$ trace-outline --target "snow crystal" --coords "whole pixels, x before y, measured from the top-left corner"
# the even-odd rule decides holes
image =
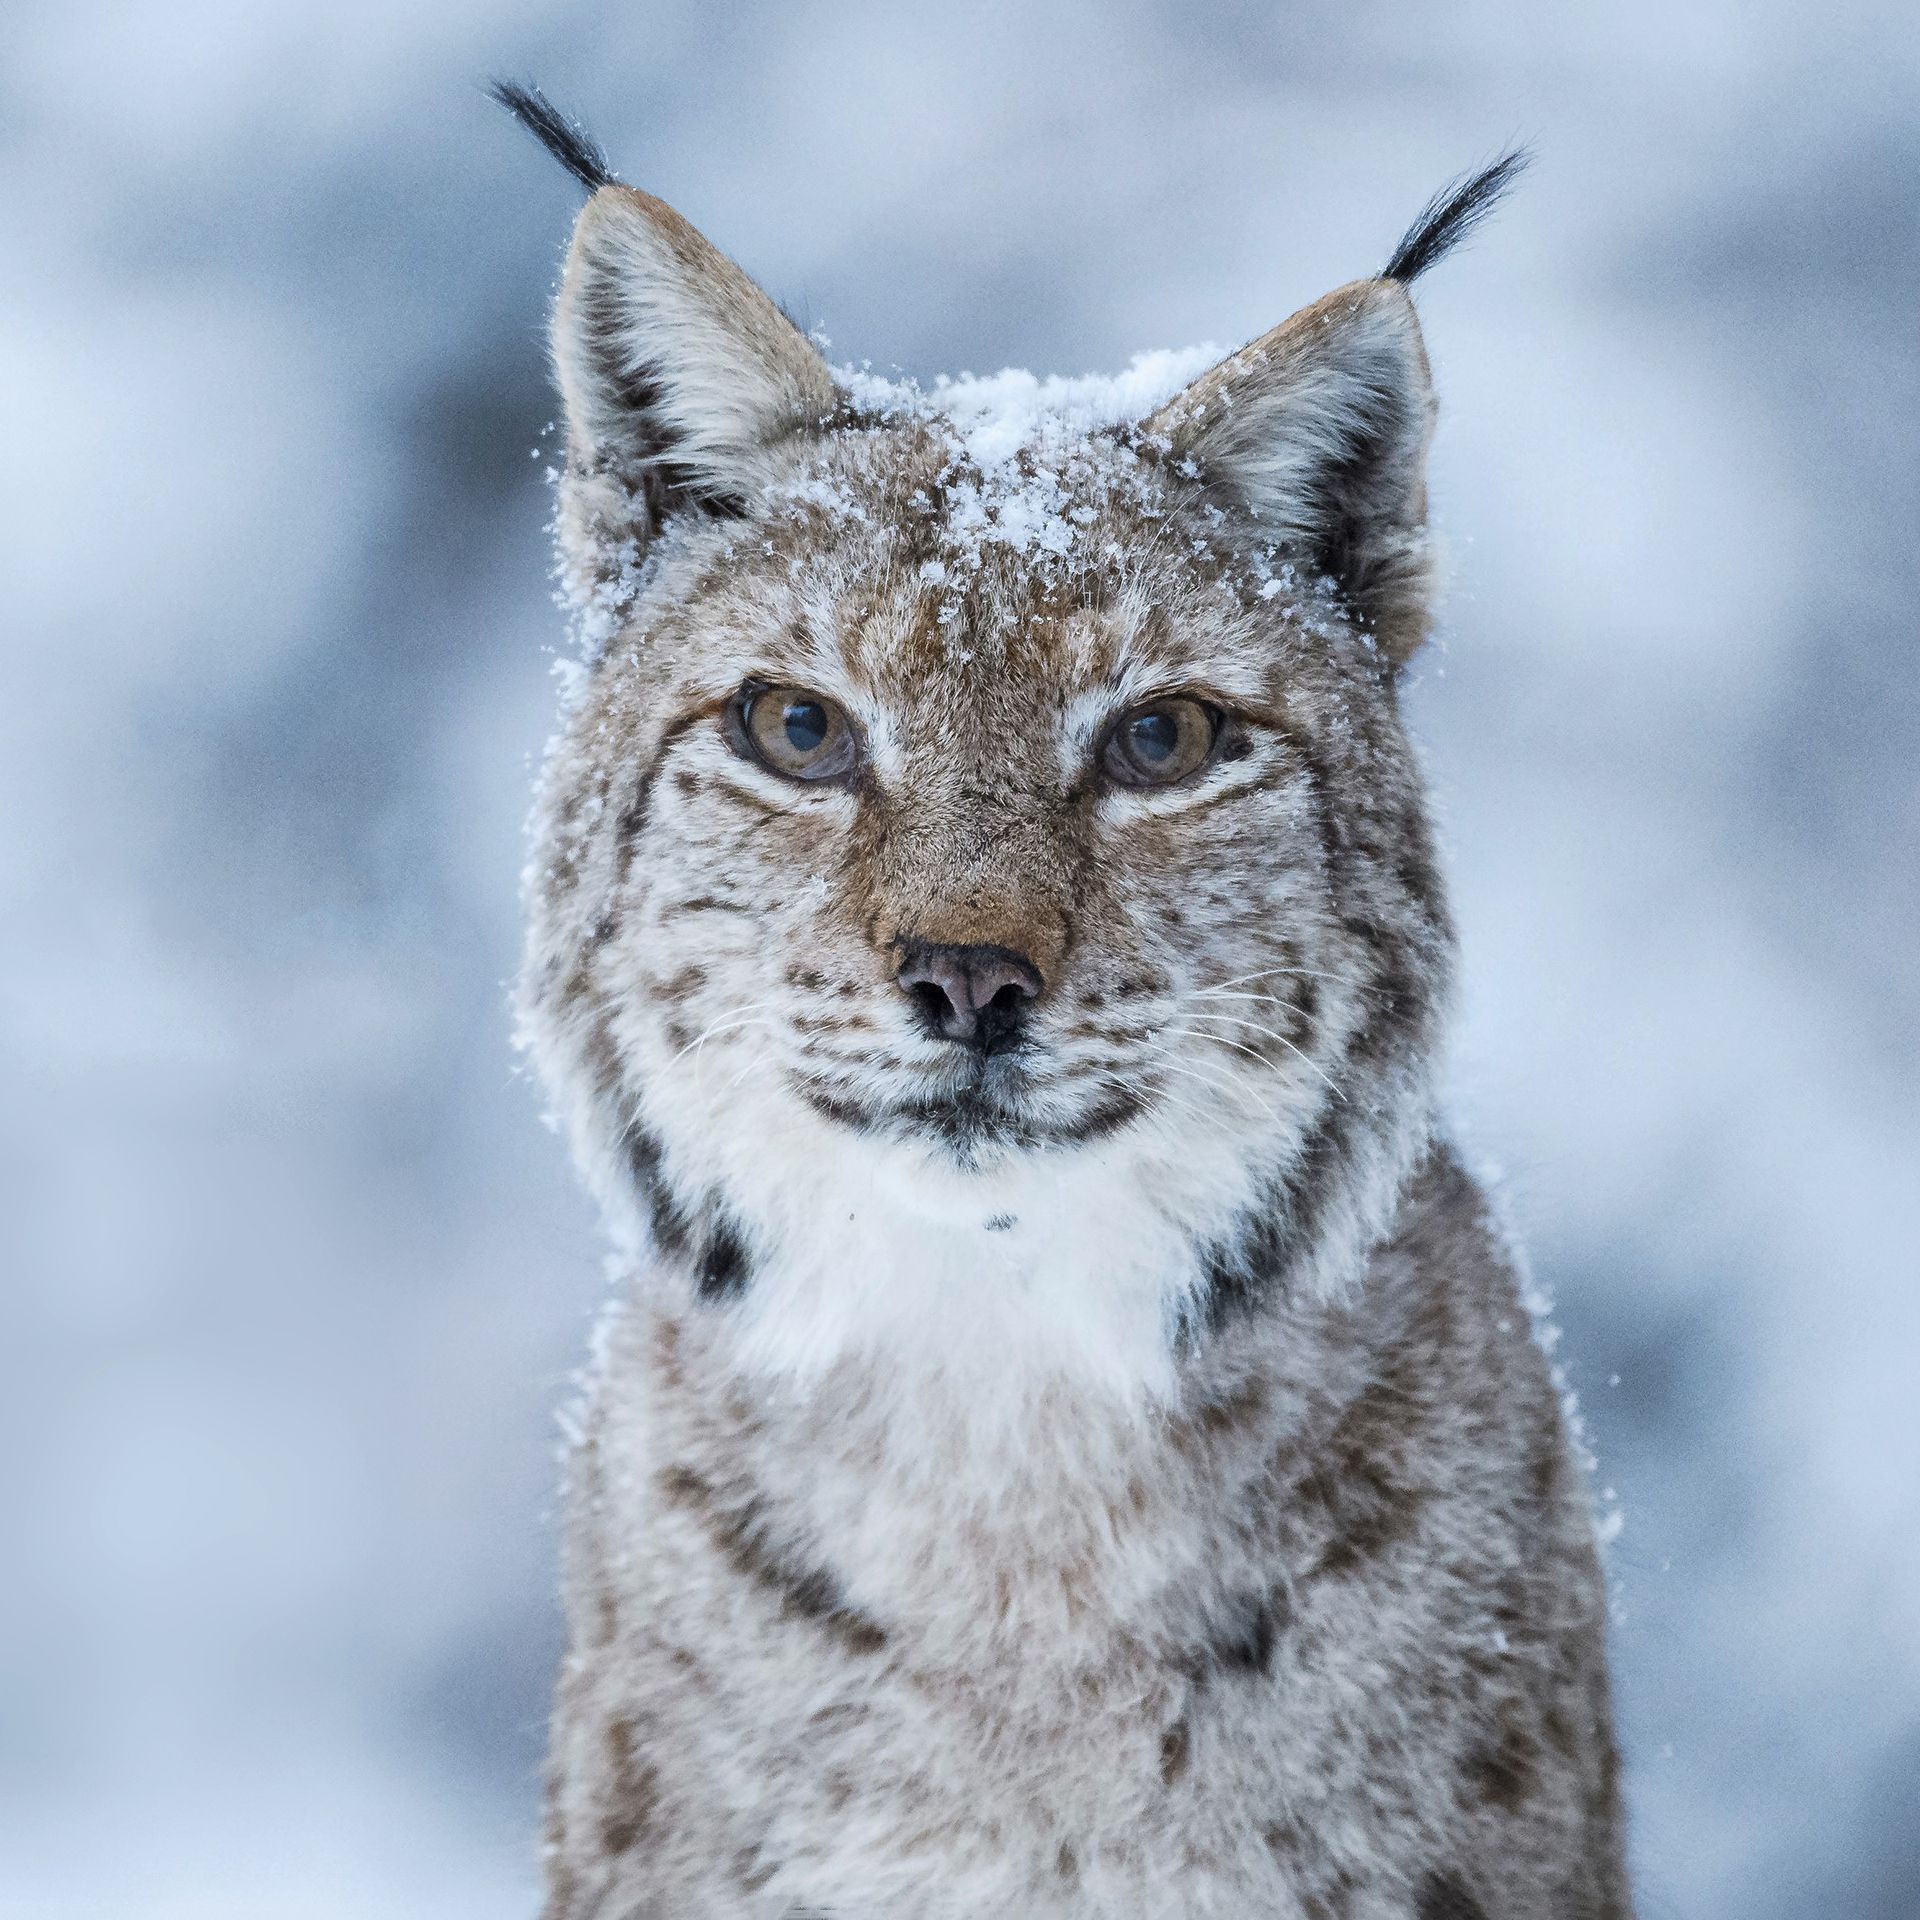
[[[546,529],[555,540],[555,559],[549,577],[556,583],[552,599],[567,617],[574,647],[573,658],[556,660],[554,670],[560,685],[562,713],[569,712],[584,694],[592,670],[611,640],[624,630],[655,569],[656,555],[631,534],[609,547],[602,555],[598,570],[590,574],[570,563],[561,538],[558,514]],[[548,484],[557,489],[563,477],[553,468],[546,469]]]
[[[926,389],[911,380],[891,380],[860,368],[837,368],[835,377],[857,403],[875,414],[941,420],[950,428],[967,460],[989,474],[1034,445],[1059,444],[1144,418],[1223,357],[1219,347],[1207,344],[1179,350],[1161,349],[1137,354],[1118,375],[1040,376],[1013,367],[988,376],[940,376]]]
[[[959,617],[968,574],[978,569],[989,547],[1010,551],[1046,574],[1091,561],[1084,535],[1100,518],[1093,500],[1125,487],[1137,511],[1157,517],[1159,480],[1113,430],[1140,422],[1221,358],[1216,346],[1138,353],[1119,375],[1037,376],[1023,369],[936,379],[930,386],[875,374],[868,365],[839,367],[835,377],[855,404],[885,425],[920,425],[946,445],[948,455],[939,476],[947,556],[922,563],[920,580],[943,596],[937,617],[952,632]],[[868,517],[840,483],[817,471],[769,490],[776,501],[803,509],[822,507],[860,521]],[[908,503],[916,512],[933,514],[935,502],[923,488]]]

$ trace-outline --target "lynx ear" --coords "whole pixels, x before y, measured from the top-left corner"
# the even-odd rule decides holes
[[[552,352],[567,412],[571,456],[576,467],[643,484],[657,516],[683,502],[734,511],[755,485],[759,454],[783,437],[830,415],[837,403],[837,390],[821,355],[759,287],[666,204],[636,189],[609,182],[596,191],[578,219],[553,321]]]
[[[1393,660],[1405,659],[1425,636],[1429,574],[1425,537],[1425,462],[1435,405],[1418,323],[1403,287],[1383,279],[1355,283],[1326,297],[1223,362],[1169,402],[1147,427],[1169,441],[1176,467],[1190,461],[1203,480],[1249,512],[1262,535],[1306,568],[1333,579]]]
[[[1428,363],[1407,286],[1452,251],[1492,210],[1531,158],[1518,147],[1436,192],[1400,242],[1382,274],[1331,293],[1204,375],[1146,424],[1170,444],[1176,466],[1191,460],[1195,471],[1254,515],[1266,537],[1336,582],[1392,662],[1401,663],[1418,648],[1430,620],[1430,562],[1426,537],[1426,456],[1435,409]]]
[[[735,512],[755,487],[761,453],[790,433],[823,421],[836,407],[839,394],[821,355],[759,287],[666,204],[617,180],[600,148],[534,86],[495,81],[489,91],[591,195],[576,224],[550,334],[553,358],[567,413],[570,467],[582,482],[563,518],[583,519],[589,547],[597,532],[644,536],[678,504]],[[633,507],[642,502],[648,525],[633,526]]]

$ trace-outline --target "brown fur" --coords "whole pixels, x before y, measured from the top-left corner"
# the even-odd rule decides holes
[[[1340,291],[1137,420],[1042,420],[1012,449],[971,437],[958,408],[828,372],[758,290],[656,201],[609,186],[583,216],[555,329],[573,447],[559,525],[590,648],[543,781],[529,880],[523,1031],[612,1226],[627,1290],[603,1328],[572,1467],[567,1659],[554,1720],[548,1920],[721,1916],[1291,1916],[1295,1920],[1630,1920],[1592,1520],[1510,1258],[1435,1121],[1430,1083],[1451,991],[1452,930],[1396,679],[1429,620],[1424,508],[1430,374],[1405,291],[1382,280]],[[1036,984],[1016,1047],[998,1062],[929,1034],[895,975],[924,942],[1010,952]],[[1178,788],[1118,788],[1100,756],[1117,715],[1174,692],[1222,716],[1213,758]],[[845,779],[812,786],[762,766],[741,734],[741,701],[768,685],[832,701],[859,745]]]

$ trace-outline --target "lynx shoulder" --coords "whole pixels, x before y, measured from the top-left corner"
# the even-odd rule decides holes
[[[1437,197],[1390,261],[1229,356],[1145,355],[1116,380],[890,383],[832,367],[754,283],[529,91],[501,95],[587,188],[552,326],[568,441],[557,525],[585,648],[540,788],[529,869],[520,1033],[608,1220],[624,1282],[599,1337],[569,1471],[568,1650],[556,1698],[549,1792],[548,1920],[1293,1916],[1298,1920],[1628,1920],[1600,1581],[1587,1494],[1501,1238],[1436,1121],[1432,1083],[1450,996],[1454,937],[1398,686],[1431,618],[1424,461],[1435,402],[1409,287],[1494,201],[1516,157]]]

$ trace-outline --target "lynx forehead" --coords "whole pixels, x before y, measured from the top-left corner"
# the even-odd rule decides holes
[[[557,523],[582,645],[536,807],[520,1030],[615,1232],[626,1289],[604,1325],[571,1470],[570,1649],[555,1717],[549,1918],[1284,1915],[1290,1920],[1626,1920],[1592,1522],[1505,1248],[1437,1129],[1430,1083],[1451,989],[1453,937],[1398,685],[1430,621],[1424,468],[1435,402],[1408,285],[1481,215],[1520,163],[1513,156],[1435,200],[1381,274],[1340,289],[1237,353],[1145,354],[1116,379],[893,382],[834,368],[751,281],[666,206],[631,188],[536,94],[501,95],[587,187],[552,328],[569,438]]]

